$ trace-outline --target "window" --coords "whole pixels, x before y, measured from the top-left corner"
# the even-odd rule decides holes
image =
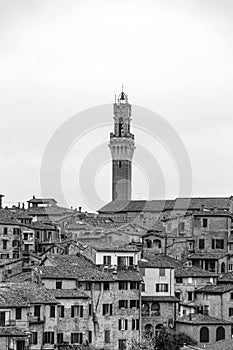
[[[50,307],[50,318],[55,318],[55,307],[56,306],[52,305]]]
[[[188,301],[192,301],[193,299],[193,292],[188,292]]]
[[[92,331],[88,331],[88,341],[90,345],[92,342]]]
[[[64,316],[64,305],[58,305],[57,308],[58,317],[63,318]]]
[[[159,268],[159,276],[161,277],[165,277],[165,268]]]
[[[151,316],[160,316],[160,305],[157,303],[152,303],[151,308]]]
[[[205,343],[209,342],[209,329],[206,327],[202,327],[200,330],[200,343]]]
[[[199,249],[204,249],[205,247],[205,239],[199,239]]]
[[[128,328],[128,320],[126,319],[119,319],[118,324],[119,322],[119,330],[127,330]]]
[[[187,282],[188,284],[192,284],[193,282],[192,277],[188,277],[188,281]]]
[[[43,344],[54,344],[54,332],[44,332],[43,335]]]
[[[139,308],[139,300],[130,300],[130,308]]]
[[[141,286],[142,286],[141,291],[144,292],[145,292],[145,283],[142,283]]]
[[[71,344],[82,344],[83,342],[83,334],[81,333],[71,333]]]
[[[233,269],[233,264],[231,263],[229,263],[228,266],[228,271],[232,271]]]
[[[8,228],[6,227],[4,227],[3,231],[3,235],[7,235],[8,233]]]
[[[57,333],[57,344],[62,344],[63,342],[63,333]]]
[[[119,290],[127,290],[128,288],[128,282],[122,281],[120,281],[119,284]]]
[[[165,283],[161,284],[156,284],[156,292],[168,292],[168,284],[163,284]]]
[[[37,316],[39,321],[40,317],[40,305],[35,305],[34,308],[34,316]]]
[[[35,345],[37,345],[38,341],[38,333],[36,332],[31,332],[30,339],[30,344]]]
[[[224,240],[222,239],[212,239],[212,249],[224,249]]]
[[[93,315],[92,314],[92,304],[89,304],[89,316]]]
[[[16,307],[16,320],[21,320],[22,316],[22,309],[20,307]]]
[[[136,289],[138,290],[139,288],[139,283],[134,281],[131,281],[130,284],[130,288],[131,290]]]
[[[207,218],[203,218],[202,221],[202,226],[203,228],[207,228],[208,226],[208,219]]]
[[[149,304],[147,303],[143,303],[142,306],[142,316],[149,316]]]
[[[72,306],[71,307],[71,315],[72,319],[74,317],[83,317],[83,305],[74,305]]]
[[[184,222],[180,222],[178,226],[179,233],[183,233],[185,228],[185,223]]]
[[[89,282],[88,281],[85,285],[85,290],[91,290],[91,283]]]
[[[112,304],[103,304],[103,315],[112,315]]]
[[[118,256],[117,261],[117,265],[120,266],[124,266],[133,265],[133,257],[125,256]]]
[[[203,314],[205,315],[209,315],[209,305],[204,305],[203,310]]]
[[[118,349],[121,350],[126,350],[126,340],[125,339],[121,339],[119,340],[118,341]]]
[[[62,289],[62,280],[56,280],[56,289]]]
[[[105,330],[104,337],[104,342],[107,344],[111,343],[110,342],[110,330]]]
[[[224,327],[221,326],[217,328],[216,333],[216,341],[218,341],[224,339],[225,339],[225,331]]]
[[[110,266],[111,264],[111,256],[103,256],[103,265],[105,265]]]
[[[233,316],[233,308],[229,308],[229,316]]]
[[[109,282],[104,282],[103,285],[103,289],[105,290],[109,290],[110,289],[110,285]]]
[[[139,330],[139,319],[132,319],[132,330]]]
[[[178,284],[182,284],[183,282],[183,281],[182,277],[176,277],[176,283]]]
[[[128,308],[128,300],[119,300],[119,309],[124,308]]]
[[[3,240],[3,249],[6,250],[7,248],[7,241],[5,240]]]

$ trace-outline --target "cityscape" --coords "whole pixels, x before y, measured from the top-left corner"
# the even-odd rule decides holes
[[[112,157],[112,201],[101,208],[96,208],[97,213],[83,211],[82,207],[70,208],[60,206],[54,198],[39,198],[34,195],[25,203],[9,206],[4,205],[4,194],[0,194],[0,279],[0,350],[53,349],[185,349],[233,349],[233,231],[232,227],[233,197],[204,197],[178,198],[163,200],[131,200],[132,172],[132,162],[135,145],[135,135],[131,133],[131,107],[127,95],[122,89],[113,106],[114,121],[109,144]],[[182,339],[178,345],[156,345],[156,341],[168,335],[174,339]],[[139,344],[148,341],[147,348]]]

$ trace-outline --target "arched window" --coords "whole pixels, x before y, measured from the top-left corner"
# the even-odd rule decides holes
[[[152,241],[150,239],[146,239],[145,242],[146,248],[152,248]]]
[[[225,273],[225,264],[226,263],[222,262],[221,267],[221,272],[224,273]]]
[[[152,325],[150,324],[146,324],[145,327],[145,331],[147,334],[151,334],[151,336],[154,332],[154,329]]]
[[[158,336],[160,332],[160,330],[164,327],[163,324],[157,324],[155,328],[155,335]]]
[[[149,304],[147,303],[143,303],[142,306],[142,316],[149,316]]]
[[[154,247],[154,248],[161,249],[161,241],[158,239],[157,239],[153,241]]]
[[[205,343],[209,342],[209,331],[208,327],[202,327],[200,330],[200,341],[201,343]]]
[[[224,327],[221,326],[217,328],[216,333],[216,341],[218,341],[224,339],[225,339],[225,331]]]
[[[160,305],[157,303],[153,303],[151,306],[151,316],[160,316]]]
[[[19,241],[17,240],[13,240],[12,243],[12,247],[16,247],[15,248],[19,247]]]

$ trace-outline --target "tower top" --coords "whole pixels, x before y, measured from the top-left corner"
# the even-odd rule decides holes
[[[128,97],[124,92],[124,88],[122,83],[122,90],[118,97],[118,103],[126,103],[124,104],[128,103]]]

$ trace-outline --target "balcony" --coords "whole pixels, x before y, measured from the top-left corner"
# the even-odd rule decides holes
[[[41,317],[37,316],[29,316],[29,324],[45,323],[45,316]]]
[[[16,320],[10,319],[9,319],[5,321],[5,326],[16,326]]]

